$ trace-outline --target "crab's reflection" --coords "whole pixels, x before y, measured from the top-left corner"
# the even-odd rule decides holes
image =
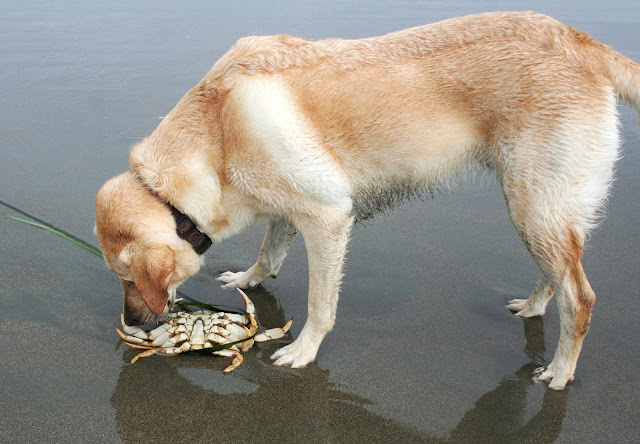
[[[560,434],[568,393],[546,390],[540,409],[527,421],[523,420],[528,388],[534,384],[530,375],[536,364],[526,364],[512,376],[504,378],[497,388],[483,395],[465,415],[447,437],[433,437],[372,413],[367,407],[369,400],[340,390],[329,378],[329,372],[314,365],[295,371],[272,366],[266,358],[278,348],[279,344],[263,343],[259,350],[248,353],[239,373],[222,376],[220,372],[227,364],[226,360],[187,355],[176,358],[156,358],[139,360],[135,365],[124,365],[111,402],[116,410],[117,426],[121,436],[125,441],[238,442],[268,442],[277,441],[302,442],[360,442],[365,440],[377,442],[520,442],[524,441],[551,442]],[[266,326],[282,325],[286,319],[275,298],[259,287],[250,294],[262,324]],[[539,362],[544,350],[543,324],[541,319],[524,320],[526,340],[525,352],[533,362]],[[127,362],[136,352],[128,350],[123,356]]]

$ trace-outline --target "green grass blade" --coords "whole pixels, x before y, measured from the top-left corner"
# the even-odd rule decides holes
[[[54,228],[40,223],[27,220],[12,216],[6,215],[5,218],[11,219],[17,221],[37,227],[48,231],[59,236],[76,244],[88,251],[102,258],[103,256],[101,252],[97,249],[77,239],[71,237]]]
[[[201,302],[194,299],[188,296],[189,301],[185,300],[176,302],[175,305],[186,309],[186,308],[190,306],[194,306],[215,312],[224,312],[238,314],[248,316],[248,313],[244,310],[240,308],[221,307]]]

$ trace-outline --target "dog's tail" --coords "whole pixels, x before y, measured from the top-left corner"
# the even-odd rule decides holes
[[[618,95],[623,99],[633,105],[640,115],[640,64],[636,63],[632,60],[608,47],[605,47],[604,58],[604,66],[612,83]]]

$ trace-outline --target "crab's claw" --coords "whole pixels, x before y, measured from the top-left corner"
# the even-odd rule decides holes
[[[245,310],[248,314],[253,315],[255,314],[255,310],[254,305],[252,302],[244,292],[239,288],[237,288],[238,291],[241,295],[244,301],[245,306]]]
[[[275,328],[267,330],[255,336],[254,340],[257,342],[264,342],[270,340],[280,339],[287,333],[291,326],[293,321],[292,317],[289,322],[285,326],[281,328]]]

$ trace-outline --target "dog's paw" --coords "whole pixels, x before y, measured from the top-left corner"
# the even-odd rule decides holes
[[[252,289],[258,286],[261,282],[254,278],[250,271],[240,272],[232,272],[228,271],[221,274],[216,280],[223,282],[222,288],[229,291],[233,290],[237,288],[244,289]]]
[[[271,357],[272,360],[275,360],[274,365],[281,366],[289,366],[293,368],[297,368],[304,367],[315,360],[316,354],[313,350],[301,343],[300,338],[298,340],[276,351]]]
[[[538,382],[547,383],[549,388],[553,390],[564,390],[567,384],[571,383],[574,379],[573,375],[566,377],[562,377],[561,375],[557,374],[553,367],[553,363],[546,367],[539,367],[533,371],[533,381]]]
[[[528,299],[512,299],[506,307],[516,315],[520,317],[527,318],[533,317],[540,316],[544,315],[545,311],[545,307],[537,307],[533,306]]]

